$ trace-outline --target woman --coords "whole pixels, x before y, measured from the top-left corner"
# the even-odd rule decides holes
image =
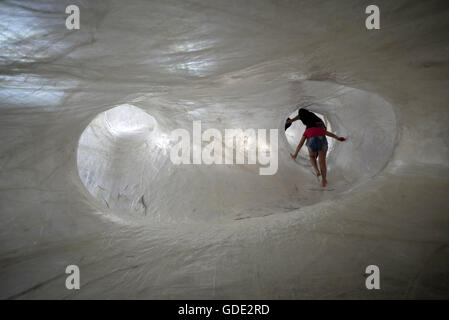
[[[322,185],[324,188],[327,184],[326,175],[327,175],[326,158],[328,147],[326,136],[334,138],[340,141],[345,141],[345,137],[339,137],[332,133],[327,131],[326,127],[321,119],[313,113],[305,109],[301,108],[298,112],[298,116],[290,120],[289,124],[297,120],[301,120],[306,127],[306,129],[298,145],[295,153],[290,155],[295,160],[305,141],[307,139],[306,145],[309,151],[309,158],[316,173],[317,177],[322,176]],[[320,170],[318,170],[317,162],[316,159],[318,155]]]

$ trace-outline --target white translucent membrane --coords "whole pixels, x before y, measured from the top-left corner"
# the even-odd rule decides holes
[[[65,6],[72,2],[52,1],[0,2],[0,98],[0,298],[447,298],[449,261],[448,176],[448,102],[447,10],[443,2],[418,2],[376,1],[381,9],[381,30],[366,31],[364,5],[351,1],[304,1],[291,3],[207,1],[174,2],[160,1],[94,1],[81,4],[81,30],[65,30]],[[274,176],[260,176],[256,165],[173,166],[168,157],[170,131],[178,127],[192,131],[192,120],[201,120],[204,128],[254,128],[279,129],[279,168]],[[322,192],[307,163],[291,161],[292,148],[283,131],[286,116],[311,103],[314,111],[326,116],[336,134],[349,137],[345,143],[336,142],[329,156],[329,187]],[[381,291],[365,290],[364,270],[370,263],[381,267]],[[64,287],[66,265],[77,264],[81,271],[81,290],[69,291]],[[111,108],[128,105],[126,113]]]
[[[128,105],[119,106],[104,112],[95,118],[81,135],[78,152],[78,167],[81,179],[91,193],[107,208],[111,209],[114,214],[126,220],[136,219],[142,223],[146,221],[183,221],[187,219],[206,221],[221,219],[238,219],[268,215],[279,212],[279,208],[299,207],[332,198],[380,171],[391,157],[396,137],[395,115],[391,106],[377,95],[329,83],[304,81],[301,85],[304,94],[315,97],[318,103],[315,109],[325,112],[335,121],[340,135],[347,136],[348,141],[336,145],[334,154],[334,140],[330,141],[328,178],[333,192],[325,195],[316,192],[321,187],[313,176],[307,152],[298,161],[302,168],[294,168],[294,164],[289,155],[295,148],[304,130],[296,121],[284,135],[284,130],[279,130],[279,164],[276,174],[268,178],[258,174],[259,165],[172,165],[169,150],[177,141],[170,141],[170,137],[152,116],[141,109]],[[255,147],[257,139],[248,139],[247,148]],[[359,106],[362,101],[371,112],[362,111]],[[211,126],[206,122],[201,131]],[[187,128],[192,138],[192,128]],[[231,188],[232,181],[239,182]],[[176,201],[169,200],[176,194]],[[165,139],[166,143],[161,145],[161,139]],[[234,124],[231,128],[240,128]],[[383,143],[377,144],[378,138]]]

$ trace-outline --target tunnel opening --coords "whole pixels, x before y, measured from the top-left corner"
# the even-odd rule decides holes
[[[303,81],[300,86],[303,96],[307,98],[307,108],[321,118],[327,126],[327,130],[339,136],[347,138],[344,142],[328,137],[329,150],[327,154],[327,167],[329,175],[336,174],[334,181],[346,181],[350,184],[361,183],[374,176],[384,169],[390,160],[397,141],[397,124],[395,106],[389,101],[377,93],[323,81]],[[283,141],[284,147],[290,152],[294,152],[305,129],[300,121],[295,121],[291,127],[286,130]],[[311,165],[309,160],[307,147],[303,147],[302,152],[295,161],[301,167],[310,169]],[[286,118],[297,116],[298,106],[294,109],[288,109],[279,123],[280,127],[284,128]]]
[[[82,182],[89,192],[109,209],[141,214],[146,211],[146,205],[144,197],[145,189],[144,183],[140,176],[146,169],[148,159],[147,155],[151,152],[150,147],[153,133],[157,123],[155,118],[142,109],[129,104],[123,104],[107,110],[97,115],[84,130],[80,137],[78,146],[77,159],[78,172]]]

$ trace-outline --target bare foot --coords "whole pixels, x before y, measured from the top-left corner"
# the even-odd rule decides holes
[[[324,180],[323,178],[322,183],[322,187],[326,187],[327,183],[327,180]]]

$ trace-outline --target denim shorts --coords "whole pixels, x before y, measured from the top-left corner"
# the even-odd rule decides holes
[[[327,150],[328,146],[328,144],[327,140],[325,136],[317,136],[309,138],[307,140],[306,146],[308,147],[309,151],[310,152],[314,152],[323,151]]]

